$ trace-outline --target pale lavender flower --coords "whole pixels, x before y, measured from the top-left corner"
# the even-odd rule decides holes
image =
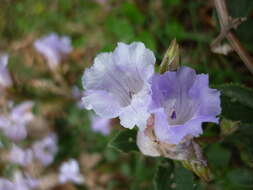
[[[91,127],[93,131],[102,133],[104,135],[109,135],[109,134],[111,130],[111,119],[102,118],[102,117],[96,115],[92,115],[91,118]]]
[[[221,110],[220,103],[220,94],[217,90],[209,88],[208,75],[202,74],[197,75],[195,71],[188,67],[182,67],[176,72],[167,72],[161,75],[155,75],[152,80],[152,103],[150,109],[155,116],[154,127],[155,134],[160,141],[172,144],[178,144],[187,136],[196,137],[203,133],[201,124],[204,122],[211,122],[218,123],[218,118],[215,117],[220,114]]]
[[[117,47],[113,52],[100,54],[95,58],[93,66],[85,71],[83,77],[83,86],[85,90],[85,95],[82,99],[84,106],[89,110],[93,109],[99,116],[107,119],[114,118],[119,116],[121,125],[127,128],[132,128],[136,125],[142,129],[145,127],[147,119],[149,116],[147,109],[148,105],[151,100],[150,93],[150,87],[149,80],[154,72],[155,57],[152,51],[146,48],[143,43],[135,42],[130,44],[118,43]]]
[[[9,159],[10,162],[21,165],[22,166],[26,166],[30,164],[32,162],[33,158],[33,153],[31,149],[23,149],[15,145],[13,145],[10,152]]]
[[[72,51],[71,40],[69,37],[65,36],[63,36],[61,37],[54,33],[52,33],[47,36],[41,38],[35,41],[34,46],[38,52],[42,54],[47,60],[49,67],[53,70],[57,68],[62,59]]]
[[[77,184],[82,184],[84,181],[84,179],[82,175],[80,174],[79,165],[77,161],[73,159],[68,160],[70,161],[65,162],[60,166],[60,170],[59,179],[60,183],[63,184],[67,182],[71,182]]]
[[[6,54],[2,54],[4,55],[0,55],[0,89],[1,87],[3,88],[10,87],[12,84],[12,80],[10,74],[8,70],[8,55]]]
[[[33,178],[28,175],[24,175],[24,174],[18,171],[16,172],[15,172],[13,181],[12,181],[15,188],[12,190],[16,189],[14,190],[28,190],[35,189],[38,185],[38,180],[37,180]]]
[[[0,115],[0,128],[7,137],[14,141],[18,141],[23,139],[26,138],[27,134],[26,126],[34,117],[32,111],[31,113],[32,106],[33,108],[34,103],[30,101],[26,101],[22,103],[17,105],[18,106],[13,107],[10,113],[6,115],[7,114]]]
[[[15,190],[15,187],[13,183],[9,180],[2,178],[0,178],[0,190]]]
[[[19,171],[18,171],[14,173],[14,177],[13,180],[9,180],[2,178],[0,178],[0,190],[30,190],[35,189],[38,185],[38,181],[35,179],[34,179],[27,175],[25,175]]]
[[[34,154],[35,158],[36,158],[45,166],[47,166],[52,163],[56,154],[58,150],[57,141],[57,137],[53,132],[46,137],[41,140],[42,141],[35,142],[32,149],[33,149]]]

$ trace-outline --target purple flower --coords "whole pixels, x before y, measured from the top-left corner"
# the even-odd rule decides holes
[[[167,72],[161,75],[155,75],[152,80],[152,102],[150,110],[155,116],[154,127],[155,134],[160,141],[172,144],[179,144],[186,136],[191,137],[196,137],[202,134],[202,128],[201,126],[203,122],[211,122],[218,123],[218,118],[215,117],[220,114],[221,110],[220,103],[220,94],[217,90],[209,88],[208,75],[202,74],[198,74],[192,69],[188,67],[182,67],[176,72]]]
[[[65,36],[63,36],[61,37],[54,33],[52,33],[47,36],[41,38],[35,41],[34,45],[37,51],[43,55],[47,60],[49,66],[52,70],[56,69],[59,64],[64,57],[72,51],[71,40],[69,37]]]
[[[84,182],[84,178],[83,177],[80,173],[79,166],[77,161],[73,159],[71,159],[68,161],[63,163],[60,167],[59,181],[63,184],[67,182],[72,182],[76,184],[82,184]]]
[[[0,178],[0,190],[14,190],[15,188],[14,184],[10,181],[6,179],[2,178]]]
[[[13,145],[10,153],[9,160],[10,162],[18,164],[22,166],[26,166],[30,164],[32,162],[33,158],[33,153],[31,149],[27,149],[23,150],[23,149],[15,145]]]
[[[92,115],[91,118],[91,127],[93,131],[102,133],[104,135],[109,135],[109,134],[111,130],[111,119],[101,118],[101,117],[96,115]]]
[[[5,87],[10,87],[12,84],[12,80],[9,72],[7,67],[8,63],[8,55],[6,54],[2,54],[4,55],[0,55],[0,87],[7,88]]]
[[[0,115],[0,128],[7,137],[14,141],[18,141],[23,139],[27,137],[26,125],[34,118],[32,113],[31,110],[34,104],[34,103],[30,101],[26,101],[12,108],[11,113],[7,114]]]
[[[27,175],[24,175],[24,174],[20,172],[16,172],[14,175],[13,184],[15,188],[13,189],[18,190],[28,190],[36,188],[38,185],[38,181],[35,179]]]
[[[36,188],[38,185],[38,181],[34,179],[27,175],[25,175],[18,171],[19,172],[15,172],[14,177],[13,181],[12,179],[11,181],[3,178],[0,178],[0,190],[30,190]]]
[[[145,48],[144,44],[139,42],[135,42],[130,44],[118,43],[117,47],[113,52],[100,54],[95,58],[93,66],[85,71],[83,77],[83,86],[85,90],[85,95],[82,99],[84,106],[89,110],[93,109],[99,116],[107,119],[114,118],[119,116],[121,125],[127,128],[132,128],[136,125],[142,129],[145,127],[147,119],[150,115],[147,110],[149,102],[151,101],[149,80],[154,72],[155,56],[149,49]]]
[[[57,137],[55,134],[51,133],[46,137],[41,140],[42,141],[35,142],[32,149],[33,149],[34,154],[35,158],[36,158],[45,166],[47,166],[53,162],[55,154],[56,154],[58,150],[57,141]]]

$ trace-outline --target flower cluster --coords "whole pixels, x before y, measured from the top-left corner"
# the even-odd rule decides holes
[[[115,50],[109,53],[101,53],[95,58],[93,66],[85,71],[83,77],[83,86],[85,90],[82,100],[84,107],[89,110],[93,109],[100,117],[107,119],[119,117],[122,126],[131,129],[136,125],[139,129],[137,143],[140,149],[145,155],[157,156],[161,155],[157,148],[153,146],[154,141],[147,134],[147,127],[151,127],[154,132],[154,140],[171,145],[183,144],[187,141],[202,134],[202,122],[211,122],[218,123],[217,115],[221,113],[220,102],[220,95],[219,91],[209,88],[208,74],[196,74],[195,70],[185,66],[180,68],[175,71],[168,71],[162,74],[156,74],[154,71],[155,57],[152,51],[146,48],[143,43],[137,42],[129,44],[119,43]],[[146,122],[152,118],[152,126]]]
[[[18,104],[16,102],[15,96],[11,96],[13,92],[16,93],[16,88],[17,84],[12,79],[13,74],[10,73],[8,69],[8,61],[9,55],[5,54],[0,54],[0,129],[1,137],[0,141],[1,147],[1,165],[3,161],[4,168],[14,168],[9,172],[8,170],[8,179],[4,177],[0,177],[0,190],[21,190],[44,189],[50,189],[60,184],[71,182],[79,185],[84,183],[84,177],[80,174],[78,162],[73,159],[63,163],[59,168],[59,172],[55,174],[53,173],[45,174],[44,170],[52,164],[58,151],[58,138],[56,133],[52,132],[49,127],[44,125],[49,124],[46,119],[39,117],[32,112],[35,102],[31,101],[24,101]],[[34,43],[35,49],[45,57],[51,70],[56,70],[59,64],[72,50],[71,42],[70,38],[65,36],[61,37],[54,33],[37,40]],[[14,165],[16,167],[8,167]],[[10,97],[15,99],[10,100]]]

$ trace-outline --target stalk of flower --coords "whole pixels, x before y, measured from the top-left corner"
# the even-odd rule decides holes
[[[154,73],[155,58],[153,52],[146,48],[143,43],[135,42],[130,44],[118,43],[118,45],[114,51],[109,53],[101,53],[95,58],[93,66],[85,71],[82,80],[85,91],[85,95],[82,99],[84,107],[89,110],[93,109],[96,113],[98,115],[107,119],[119,117],[121,125],[131,129],[136,125],[141,129],[145,128],[147,120],[149,116],[148,105],[151,100],[150,94],[151,92],[149,80]]]

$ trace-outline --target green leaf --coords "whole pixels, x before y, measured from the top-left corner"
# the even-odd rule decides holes
[[[237,17],[243,17],[248,16],[253,9],[253,1],[251,0],[230,0],[227,2],[228,10],[229,8],[229,13],[231,16],[236,18]]]
[[[252,150],[253,144],[253,137],[252,139],[253,133],[253,129],[252,124],[241,124],[236,132],[231,135],[227,137],[226,136],[225,142],[228,144],[232,145],[232,144],[237,147],[237,151],[240,155],[242,161],[246,164],[251,167],[253,167],[253,161],[252,163],[253,153],[253,148]]]
[[[230,182],[231,183],[239,187],[249,188],[253,188],[253,172],[251,170],[239,168],[233,170],[228,173],[228,178]]]
[[[136,130],[131,130],[128,129],[121,131],[109,142],[108,146],[113,148],[121,152],[125,152],[127,153],[133,151],[139,151],[139,150],[136,144],[136,140],[137,132]]]
[[[170,160],[163,160],[158,166],[158,167],[153,180],[155,190],[185,190],[185,189],[189,190],[193,190],[197,187],[194,181],[194,176],[192,172],[178,165],[174,166],[173,162]]]
[[[182,167],[177,167],[179,168],[175,168],[175,181],[176,187],[173,189],[178,190],[193,190],[195,188],[194,184],[194,180],[192,172],[191,172],[188,170]]]
[[[124,14],[132,23],[140,25],[144,23],[145,19],[144,15],[140,12],[134,3],[126,2],[124,3],[123,4],[121,9]]]
[[[129,22],[129,21],[123,18],[112,17],[108,17],[107,21],[106,22],[106,27],[108,31],[112,33],[112,36],[115,36],[118,42],[119,41],[129,42],[132,41],[134,38],[134,31],[133,27]]]
[[[225,168],[228,165],[231,155],[230,151],[229,151],[218,144],[213,144],[208,151],[207,155],[209,163],[217,167]]]
[[[154,185],[154,189],[157,190],[168,190],[172,189],[171,186],[174,181],[174,179],[172,177],[173,171],[174,173],[174,168],[173,164],[171,160],[167,160],[165,161],[160,163],[155,174],[153,181]]]
[[[243,104],[252,108],[253,110],[253,90],[242,85],[238,84],[225,84],[220,86],[219,85],[219,89],[223,92],[222,93],[228,97],[229,97]]]
[[[236,121],[241,121],[247,123],[253,123],[253,116],[252,118],[253,112],[253,92],[252,90],[241,85],[235,84],[229,84],[225,85],[222,85],[217,87],[221,92],[221,99],[222,111],[221,115],[228,119],[230,119]]]

